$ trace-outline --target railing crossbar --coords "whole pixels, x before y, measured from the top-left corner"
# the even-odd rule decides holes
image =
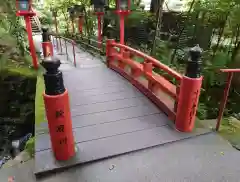
[[[172,69],[162,63],[161,63],[157,60],[153,58],[152,57],[145,54],[132,48],[125,45],[124,45],[117,43],[113,42],[115,43],[112,43],[112,46],[117,47],[121,49],[125,49],[125,50],[129,51],[137,56],[142,57],[140,58],[144,58],[144,60],[148,60],[147,61],[152,63],[154,67],[157,67],[168,73],[169,75],[173,76],[176,80],[181,81],[182,77],[183,76]]]

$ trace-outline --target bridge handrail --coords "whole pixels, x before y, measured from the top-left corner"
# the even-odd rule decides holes
[[[174,120],[176,116],[178,105],[179,95],[181,83],[184,77],[176,71],[161,63],[157,60],[143,53],[125,45],[120,44],[115,42],[115,40],[107,40],[106,51],[107,62],[107,66],[119,73],[127,79],[140,90],[166,113],[168,113],[169,117]],[[174,84],[163,76],[153,71],[154,67],[158,68],[166,72],[178,81]],[[145,59],[143,63],[138,62],[132,58],[132,55]]]
[[[91,39],[87,38],[89,37],[81,36],[81,39],[89,41],[89,44],[85,42],[80,42],[83,44],[93,49],[101,52],[105,52],[104,48],[106,47],[106,42],[101,41],[103,42],[101,42],[97,40],[93,39],[89,38]],[[92,45],[91,43],[93,42],[98,44],[98,46]]]
[[[225,73],[227,73],[228,74],[227,81],[224,91],[223,97],[220,105],[219,114],[217,119],[216,130],[217,131],[219,130],[221,122],[223,116],[224,110],[225,109],[228,98],[229,92],[230,89],[233,76],[234,73],[240,73],[240,69],[220,69],[220,72]]]
[[[220,69],[220,71],[226,73],[231,73],[229,72],[235,73],[240,72],[240,69]]]
[[[67,42],[71,43],[72,47],[73,58],[75,68],[77,66],[76,63],[76,53],[75,46],[77,45],[75,41],[75,40],[70,39],[54,33],[50,33],[51,36],[54,37],[55,37],[57,45],[57,49],[59,49],[59,47],[57,39],[59,39],[60,49],[61,53],[63,52],[62,49],[63,49],[62,44],[61,38],[62,39],[65,41],[65,49],[67,57],[67,61],[68,59],[68,51],[66,42]]]
[[[182,79],[182,75],[178,73],[174,70],[165,65],[154,58],[139,51],[130,47],[119,43],[113,42],[112,41],[112,46],[117,47],[121,49],[121,48],[129,51],[140,57],[144,58],[146,62],[151,62],[154,66],[159,68],[166,72],[175,78],[177,79],[175,80],[181,81]]]

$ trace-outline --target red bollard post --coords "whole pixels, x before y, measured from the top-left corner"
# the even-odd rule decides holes
[[[36,69],[38,69],[38,64],[36,52],[33,40],[32,31],[31,20],[29,15],[25,15],[27,16],[24,16],[26,25],[27,35],[28,33],[29,46],[32,58],[32,61],[34,69],[38,70]]]
[[[53,48],[50,37],[48,33],[48,28],[42,28],[42,33],[43,31],[42,36],[42,46],[44,58],[51,57],[53,56]]]
[[[106,59],[107,65],[109,68],[111,63],[114,59],[113,55],[115,50],[112,45],[114,42],[115,44],[115,40],[113,39],[108,39],[106,42]]]
[[[47,57],[47,58],[43,60],[42,64],[46,71],[44,74],[45,87],[45,91],[43,95],[45,107],[49,130],[52,148],[53,153],[56,159],[62,161],[68,160],[75,155],[75,147],[73,134],[72,125],[68,92],[65,88],[63,82],[62,72],[58,70],[60,64],[60,60],[51,57]]]
[[[124,23],[125,15],[123,13],[119,12],[120,24],[120,44],[124,44],[125,40],[124,33],[125,25],[124,27],[125,21]]]
[[[120,26],[119,24],[120,28],[120,44],[125,44],[125,34],[124,36],[125,32],[125,16],[127,16],[130,12],[130,0],[117,0],[116,3],[117,10],[116,13],[118,14],[119,18]],[[123,52],[122,48],[121,50],[121,54]]]
[[[183,132],[190,132],[193,130],[195,122],[196,117],[196,113],[199,99],[201,88],[203,78],[201,77],[200,72],[201,72],[200,67],[201,63],[200,59],[202,50],[199,46],[196,46],[190,50],[190,54],[191,58],[188,62],[186,74],[181,81],[180,90],[177,106],[177,113],[176,117],[175,124],[177,130]]]
[[[228,75],[226,86],[225,86],[223,98],[220,105],[219,115],[218,115],[216,127],[216,131],[219,131],[220,126],[224,111],[225,108],[227,103],[227,99],[229,94],[229,91],[230,89],[233,76],[233,72],[229,72]]]
[[[78,24],[79,34],[81,34],[82,36],[83,32],[83,24],[84,20],[82,15],[80,15],[78,20]]]
[[[102,46],[102,20],[101,22],[102,18],[102,15],[105,13],[101,12],[96,12],[97,17],[98,21],[98,47],[101,48]]]

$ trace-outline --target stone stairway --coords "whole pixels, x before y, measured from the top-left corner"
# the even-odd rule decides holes
[[[36,34],[41,34],[42,33],[41,26],[41,22],[40,22],[38,17],[37,16],[33,16],[32,18],[31,16],[31,22],[33,35]]]

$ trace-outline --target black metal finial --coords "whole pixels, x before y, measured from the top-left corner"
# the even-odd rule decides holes
[[[197,78],[201,77],[201,64],[202,66],[201,58],[203,50],[200,48],[198,44],[195,47],[191,48],[189,52],[190,56],[190,58],[188,59],[186,71],[186,76],[190,77],[191,78]]]
[[[46,71],[43,76],[44,76],[45,84],[45,93],[48,95],[57,95],[61,94],[65,92],[65,88],[63,82],[63,78],[62,73],[59,69],[61,63],[60,60],[54,57],[48,57],[43,60],[41,64],[45,69]]]
[[[50,42],[51,41],[50,36],[48,30],[48,28],[44,27],[42,29],[42,42]]]

